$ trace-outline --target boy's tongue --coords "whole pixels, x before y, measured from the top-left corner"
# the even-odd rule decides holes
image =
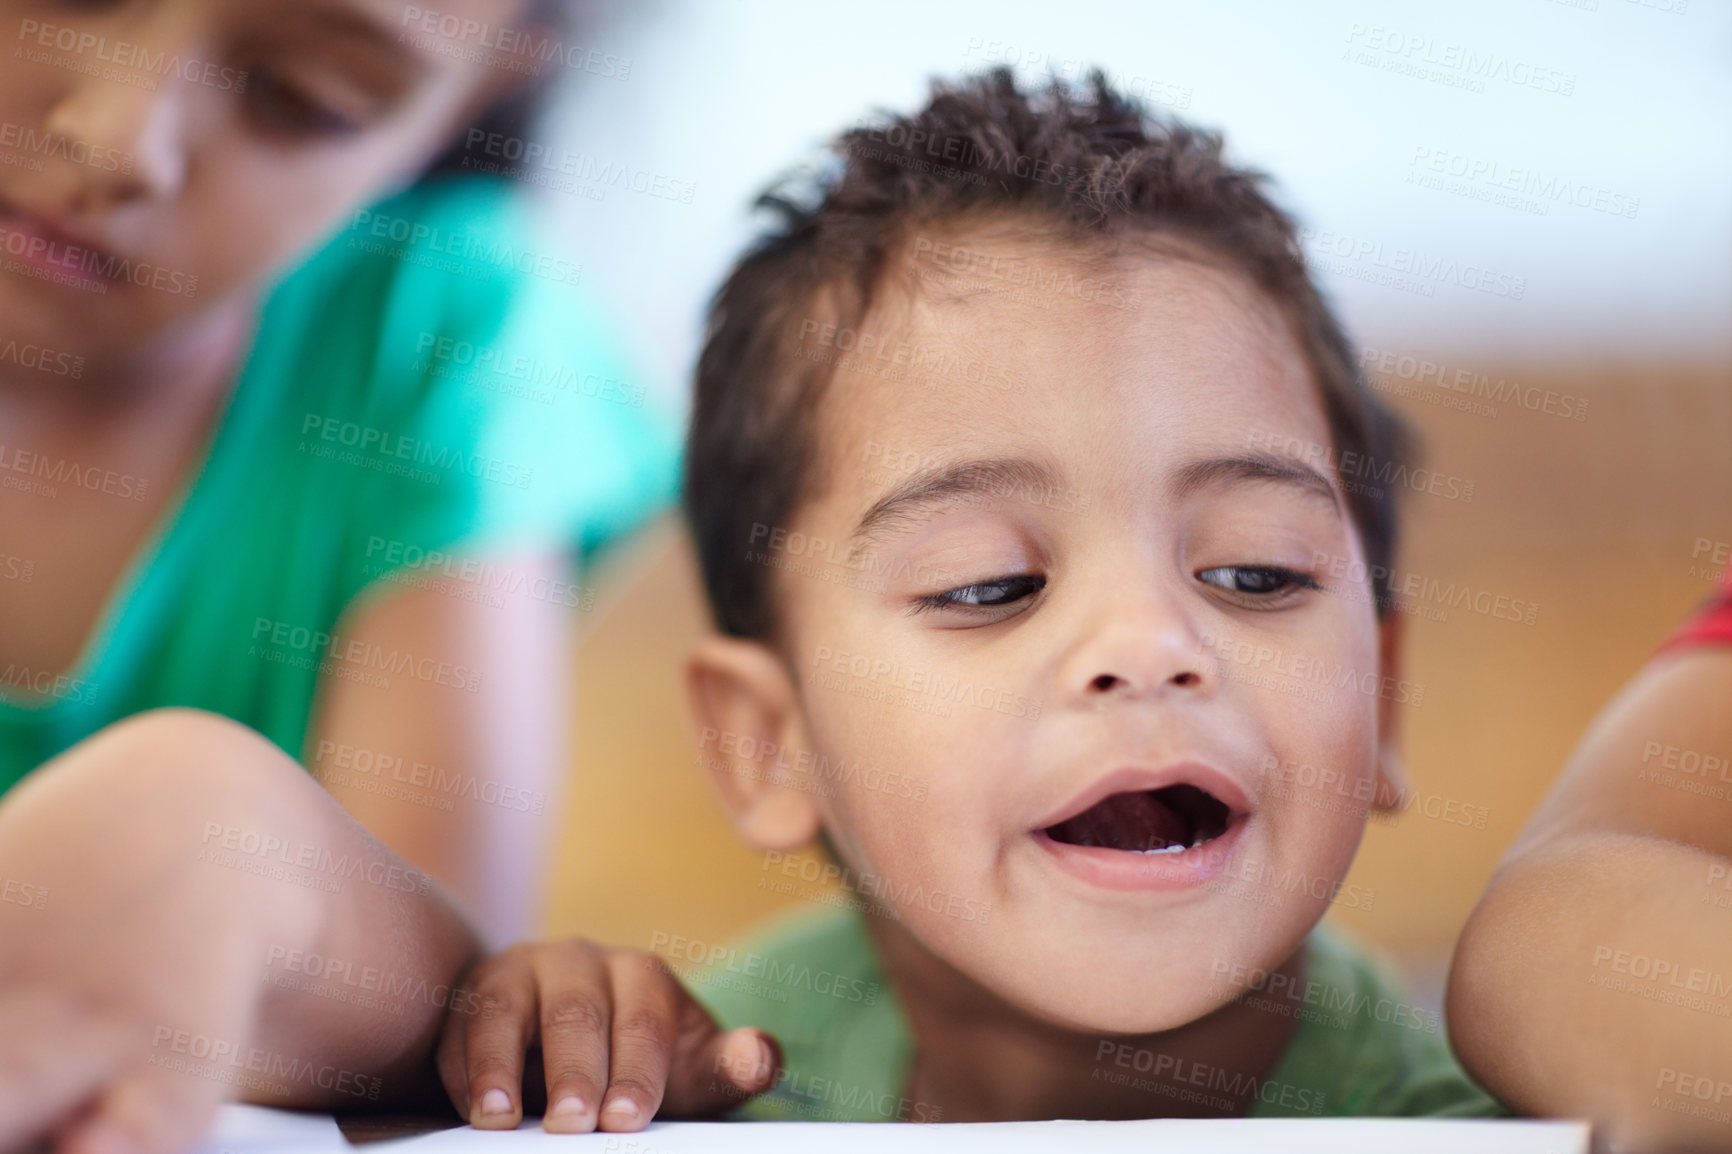
[[[1166,804],[1153,791],[1114,794],[1080,814],[1048,829],[1046,833],[1056,841],[1082,846],[1091,846],[1136,852],[1189,846],[1196,829],[1195,824]]]

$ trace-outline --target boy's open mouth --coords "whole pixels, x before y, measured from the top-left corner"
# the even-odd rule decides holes
[[[1043,830],[1054,842],[1148,854],[1182,853],[1219,837],[1233,824],[1233,809],[1205,790],[1191,784],[1178,784],[1153,790],[1116,792],[1080,813]]]

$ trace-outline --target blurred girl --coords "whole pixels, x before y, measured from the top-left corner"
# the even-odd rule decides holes
[[[566,625],[590,595],[566,570],[569,546],[591,553],[636,524],[671,492],[672,440],[649,414],[641,385],[615,360],[579,266],[530,232],[507,181],[461,174],[523,134],[527,108],[556,74],[608,84],[627,64],[581,47],[550,0],[442,0],[438,11],[387,0],[0,0],[0,31],[11,46],[0,80],[0,792],[120,719],[162,706],[195,706],[245,723],[302,763],[382,842],[442,882],[494,940],[532,930],[559,760]]]

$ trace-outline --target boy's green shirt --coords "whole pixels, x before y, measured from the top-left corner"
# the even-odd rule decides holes
[[[741,1108],[741,1117],[759,1120],[854,1121],[943,1121],[937,1108],[905,1096],[914,1041],[860,915],[842,910],[800,916],[729,954],[714,966],[681,976],[725,1028],[752,1026],[771,1031],[784,1047],[785,1071],[774,1090]],[[1275,1069],[1263,1080],[1193,1063],[1182,1070],[1163,1065],[1159,1090],[1150,1089],[1149,1116],[1197,1112],[1197,1102],[1251,1090],[1251,1117],[1359,1116],[1468,1117],[1505,1115],[1508,1111],[1466,1077],[1448,1051],[1437,1014],[1412,1005],[1396,982],[1357,945],[1321,926],[1309,936],[1305,977],[1293,989],[1249,994],[1299,1021],[1291,1042]],[[1123,1085],[1152,1081],[1157,1056],[1132,1049],[1103,1056],[1093,1075]]]

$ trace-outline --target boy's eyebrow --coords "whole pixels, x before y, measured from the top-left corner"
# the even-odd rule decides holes
[[[1252,482],[1269,482],[1289,486],[1322,499],[1339,512],[1338,493],[1327,477],[1302,461],[1255,453],[1199,460],[1188,464],[1176,471],[1167,485],[1169,497],[1176,502],[1212,485]]]
[[[901,523],[914,520],[925,510],[960,497],[1003,498],[1021,493],[1036,495],[1037,504],[1050,492],[1062,489],[1055,468],[1027,457],[969,460],[916,472],[871,506],[850,534],[851,558],[871,539],[892,533]],[[1262,454],[1247,454],[1194,461],[1180,468],[1168,483],[1168,497],[1176,502],[1212,485],[1252,482],[1281,484],[1321,499],[1339,513],[1338,492],[1324,475],[1303,462]]]
[[[902,522],[918,519],[920,512],[960,497],[1001,498],[1020,493],[1044,494],[1059,488],[1056,470],[1044,463],[1024,457],[969,460],[923,470],[908,478],[872,505],[856,526],[850,537],[854,554],[870,539],[892,532]]]

